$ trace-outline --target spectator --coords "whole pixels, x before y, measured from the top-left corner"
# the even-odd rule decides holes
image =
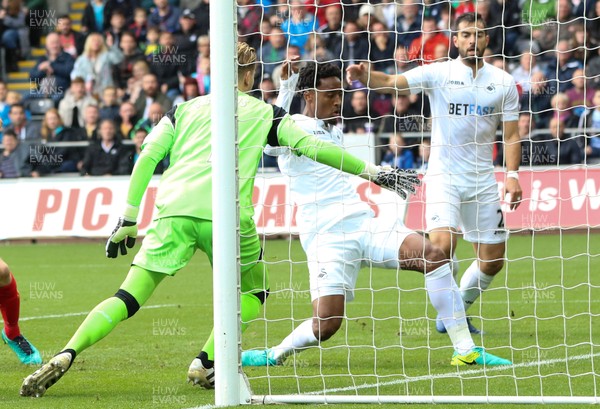
[[[133,0],[106,0],[106,6],[109,11],[111,16],[113,16],[118,12],[126,18],[123,30],[125,30],[129,25],[133,23],[133,18],[137,1]]]
[[[99,114],[99,110],[98,106],[94,104],[95,105],[87,105],[84,110],[83,114],[83,126],[80,132],[80,139],[94,142],[98,140],[98,134]]]
[[[370,4],[364,4],[359,8],[358,18],[356,21],[357,25],[360,27],[361,31],[369,32],[371,29],[373,24],[377,22],[381,22],[375,13],[375,7]]]
[[[148,30],[147,11],[143,8],[137,7],[134,12],[134,19],[133,23],[129,26],[129,30],[135,37],[138,43],[145,43]]]
[[[354,22],[349,21],[344,26],[344,35],[340,47],[334,51],[334,55],[338,58],[341,58],[341,67],[343,72],[345,72],[346,67],[362,60],[367,60],[369,55],[369,43],[361,34],[358,25]],[[355,88],[360,87],[359,83],[352,86]]]
[[[119,112],[119,116],[116,121],[116,123],[121,134],[126,139],[132,138],[130,134],[138,120],[134,104],[130,102],[124,102],[120,105]]]
[[[537,72],[532,74],[530,86],[531,86],[530,92],[523,94],[520,100],[520,105],[522,110],[532,112],[534,119],[536,128],[547,128],[549,119],[552,115],[551,99],[557,92],[557,83],[548,81],[542,72]]]
[[[530,112],[520,112],[518,120],[518,131],[521,142],[521,164],[524,166],[537,166],[544,149],[544,144],[536,142],[532,136],[532,132],[535,128],[535,122],[532,121],[532,116]]]
[[[390,40],[390,34],[383,23],[377,21],[371,24],[371,42],[369,54],[369,60],[374,64],[374,68],[378,71],[386,71],[394,66],[394,60],[395,46],[394,42]]]
[[[297,46],[289,45],[287,48],[286,60],[292,60],[300,57],[301,50]],[[282,65],[278,65],[273,71],[272,78],[276,88],[279,88],[280,82]]]
[[[156,102],[150,104],[147,118],[140,118],[133,128],[133,134],[139,129],[146,129],[149,134],[153,128],[160,120],[164,116],[165,112],[163,108],[160,103]]]
[[[109,30],[105,33],[107,37],[111,35],[115,46],[120,47],[121,35],[125,32],[127,23],[125,14],[119,9],[114,11],[110,18],[110,25]]]
[[[185,57],[185,61],[183,61],[180,70],[183,76],[191,76],[196,71],[196,67],[195,63],[197,54],[197,42],[200,35],[200,30],[196,23],[197,16],[189,9],[185,9],[180,18],[180,29],[175,32],[175,37],[174,42],[177,46],[177,54]]]
[[[404,46],[405,48],[409,48],[413,40],[414,40],[420,36],[421,24],[421,18],[419,12],[418,0],[403,0],[400,9],[400,14],[398,17],[396,25],[396,29],[398,33],[397,37],[396,44]]]
[[[237,0],[238,31],[239,41],[247,43],[256,49],[258,49],[261,41],[260,26],[262,18],[262,6],[255,4],[255,0]]]
[[[86,150],[83,161],[79,165],[80,174],[93,176],[112,175],[123,175],[128,173],[130,168],[130,155],[128,150],[116,140],[116,132],[114,123],[110,120],[104,120],[100,123],[99,134],[99,142],[90,144]]]
[[[26,115],[24,104],[18,103],[10,106],[9,113],[8,115],[10,120],[10,127],[15,133],[20,142],[30,143],[40,139],[40,126],[28,121]]]
[[[148,18],[148,27],[157,27],[160,31],[165,32],[173,33],[179,29],[179,18],[181,14],[179,8],[169,5],[168,0],[154,0],[155,7]]]
[[[555,53],[555,59],[549,66],[547,72],[547,77],[552,81],[557,82],[558,90],[561,92],[565,92],[573,86],[571,82],[575,70],[583,68],[583,64],[572,56],[573,51],[569,40],[560,40],[557,45]]]
[[[3,124],[5,128],[11,125],[11,121],[9,115],[10,109],[12,105],[17,104],[23,104],[23,96],[19,93],[15,91],[6,91],[6,97],[4,103],[4,110],[0,112],[0,120]],[[31,116],[30,112],[26,109],[25,114],[27,120],[31,120]]]
[[[419,147],[419,155],[415,161],[415,167],[419,173],[425,174],[428,168],[428,164],[430,156],[431,148],[431,143],[430,139],[423,139]]]
[[[141,60],[134,63],[132,72],[133,76],[129,79],[124,99],[134,102],[138,99],[140,94],[142,91],[142,84],[144,76],[150,73],[149,67],[145,60]]]
[[[134,143],[134,150],[131,154],[130,165],[128,173],[131,173],[141,153],[143,143],[148,134],[148,130],[141,128],[136,130],[132,138]],[[162,174],[165,168],[164,161],[160,161],[157,165],[154,171],[154,174]]]
[[[596,48],[600,51],[600,33],[600,2],[594,1],[593,7],[587,9],[587,17],[585,21],[585,30],[588,35],[588,42],[587,46],[591,49],[592,48]],[[584,1],[581,3],[585,5]]]
[[[541,71],[536,62],[536,55],[530,52],[524,51],[520,58],[520,62],[519,66],[512,70],[511,74],[516,82],[521,88],[524,93],[530,91],[531,87],[531,83],[532,75]]]
[[[104,89],[102,96],[102,103],[99,112],[99,116],[100,120],[106,119],[110,119],[114,121],[118,118],[119,114],[120,106],[117,93],[117,88],[113,86],[109,86]]]
[[[81,31],[86,34],[93,33],[103,33],[109,29],[110,17],[110,9],[106,7],[104,0],[91,0],[85,7],[81,23],[82,24]]]
[[[380,128],[382,132],[390,133],[407,132],[420,132],[424,130],[424,114],[420,112],[421,104],[411,104],[410,97],[406,95],[392,95],[392,101],[394,108],[393,115],[388,115],[383,118]]]
[[[42,175],[58,172],[58,173],[69,172],[77,172],[77,164],[82,158],[81,149],[76,147],[46,147],[43,144],[36,149],[37,154],[33,163],[35,171]],[[42,144],[49,142],[69,142],[80,141],[80,134],[75,130],[66,127],[65,128],[57,109],[50,109],[45,113],[41,128],[41,138]]]
[[[96,105],[97,101],[92,97],[86,94],[85,83],[82,78],[76,77],[78,78],[73,79],[70,87],[65,94],[64,98],[59,102],[59,113],[66,127],[77,128],[83,126],[84,120],[83,116],[84,108],[89,105]]]
[[[381,165],[384,165],[396,167],[403,169],[409,169],[414,167],[414,156],[412,150],[406,148],[405,150],[406,144],[401,133],[394,133],[390,138],[389,147],[382,160]]]
[[[489,42],[486,48],[490,48],[494,55],[514,55],[513,48],[515,44],[513,42],[509,42],[505,36],[506,31],[502,20],[503,14],[503,10],[501,7],[496,13],[492,12],[491,6],[493,2],[492,0],[478,0],[475,4],[475,10],[482,18],[487,28],[486,33],[489,37]]]
[[[200,96],[200,93],[197,81],[193,78],[189,77],[186,77],[183,82],[182,89],[182,95],[180,96],[174,101],[173,106],[175,106],[183,102],[188,101],[197,97]]]
[[[588,107],[592,106],[592,102],[594,95],[594,89],[591,87],[586,87],[586,83],[585,74],[583,69],[576,69],[573,74],[572,83],[573,87],[565,92],[569,100],[569,106],[572,107],[572,113],[578,120]]]
[[[317,31],[315,16],[307,13],[306,8],[302,1],[303,0],[290,0],[290,6],[291,10],[289,19],[285,20],[281,26],[282,30],[287,37],[289,44],[297,46],[302,50],[308,38],[309,33]]]
[[[436,46],[441,44],[449,48],[449,39],[442,32],[436,32],[437,26],[435,19],[432,17],[425,17],[423,20],[423,28],[421,36],[414,39],[410,45],[408,55],[410,60],[417,60],[423,63],[429,63],[434,61],[434,53]]]
[[[373,131],[372,127],[373,125],[370,119],[368,111],[368,103],[367,92],[361,89],[350,92],[351,97],[350,104],[351,109],[348,110],[344,115],[344,132],[351,133],[364,133]],[[347,107],[347,104],[343,105]]]
[[[129,79],[133,76],[133,67],[136,62],[144,60],[144,56],[138,46],[137,40],[133,34],[129,32],[124,32],[121,37],[120,47],[123,55],[122,61],[113,67],[113,79],[115,84],[119,89],[123,90],[127,89]]]
[[[408,59],[408,51],[402,44],[396,47],[394,54],[394,67],[391,67],[387,72],[388,74],[395,75],[401,74],[415,67],[416,67],[416,63]]]
[[[263,75],[267,74],[272,75],[276,66],[282,64],[285,59],[287,48],[287,42],[285,36],[280,28],[274,27],[270,35],[268,42],[264,43],[258,51],[257,57],[259,61],[261,61],[263,69]]]
[[[156,75],[161,88],[161,92],[167,96],[172,102],[179,93],[179,76],[185,63],[185,57],[182,58],[175,44],[173,35],[169,32],[162,32],[159,41],[160,47],[158,53],[154,53],[149,61],[150,71]]]
[[[397,19],[400,13],[400,6],[397,1],[393,0],[384,0],[380,3],[375,5],[375,15],[378,20],[385,24],[387,29],[395,31],[395,27]]]
[[[557,145],[558,155],[558,165],[562,165],[579,164],[583,162],[583,147],[579,144],[577,136],[570,136],[565,133],[565,124],[559,118],[553,118],[550,122],[549,129],[554,141]]]
[[[447,61],[449,58],[449,46],[445,44],[437,44],[434,49],[433,60],[433,62],[440,62]]]
[[[325,45],[328,50],[335,50],[340,48],[342,40],[342,8],[338,5],[331,5],[325,8],[325,16],[326,24],[322,25],[318,30],[325,42]]]
[[[4,149],[1,155],[0,153],[0,178],[5,179],[32,176],[32,169],[29,161],[30,155],[29,147],[27,145],[20,143],[14,131],[10,128],[3,131],[2,142]]]
[[[305,59],[310,61],[327,62],[335,61],[335,57],[332,52],[325,47],[324,40],[316,33],[311,33],[305,45]]]
[[[8,72],[19,72],[18,61],[29,54],[30,50],[29,37],[29,28],[27,24],[25,11],[20,0],[7,2],[6,9],[0,9],[0,26],[4,25],[4,31],[1,35],[0,45],[6,49],[6,68]]]
[[[154,54],[159,53],[160,51],[159,39],[162,32],[156,27],[149,27],[147,35],[147,41],[145,45],[145,49],[144,52],[145,56],[150,57]]]
[[[3,119],[2,114],[5,110],[6,109],[7,114],[9,106],[6,102],[7,94],[7,87],[4,81],[0,80],[0,120]],[[0,128],[1,130],[1,125]]]
[[[56,33],[49,33],[46,38],[46,55],[40,58],[30,74],[30,79],[34,81],[37,86],[39,94],[51,97],[57,105],[63,97],[66,90],[70,87],[71,81],[70,75],[74,65],[74,58],[69,54],[63,51],[60,44],[60,36]]]
[[[83,53],[85,42],[85,36],[72,28],[72,22],[69,15],[65,14],[58,18],[56,30],[60,37],[60,43],[63,51],[69,54],[74,58],[76,58]]]
[[[581,132],[585,134],[586,142],[586,146],[585,151],[586,155],[586,159],[596,158],[600,157],[600,89],[596,89],[594,93],[592,106],[594,108],[588,108],[583,115],[581,115],[578,128]]]
[[[200,0],[200,3],[197,8],[189,7],[189,8],[193,9],[194,13],[196,16],[197,23],[199,30],[199,35],[208,35],[210,26],[210,18],[209,20],[210,12],[209,13],[210,5],[210,0]]]
[[[261,99],[266,102],[270,104],[274,105],[277,98],[277,90],[275,87],[273,82],[270,77],[265,77],[261,82],[259,87],[261,94]]]
[[[85,81],[86,91],[90,94],[101,95],[105,86],[114,86],[114,82],[112,72],[113,66],[120,63],[123,58],[123,54],[119,48],[114,44],[112,36],[108,34],[106,45],[102,36],[97,33],[91,33],[86,40],[83,54],[76,59],[74,68],[71,74],[71,78],[82,77]]]
[[[565,93],[560,93],[560,92],[552,97],[551,101],[551,105],[553,109],[553,118],[559,119],[567,128],[571,128],[576,127],[579,121],[579,118],[573,114],[573,110],[568,97]]]

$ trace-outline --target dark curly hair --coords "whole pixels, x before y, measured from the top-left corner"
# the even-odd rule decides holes
[[[318,63],[314,62],[308,62],[307,65],[302,68],[299,73],[299,79],[297,87],[299,91],[302,91],[310,89],[316,89],[320,84],[322,79],[327,78],[334,77],[342,80],[342,73],[339,67],[330,63]]]

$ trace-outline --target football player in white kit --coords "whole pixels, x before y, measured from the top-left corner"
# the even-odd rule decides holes
[[[426,187],[426,212],[427,228],[431,242],[442,249],[448,259],[453,259],[457,241],[457,231],[461,229],[465,240],[472,243],[477,257],[464,273],[460,282],[461,294],[466,311],[490,284],[503,267],[507,235],[493,166],[492,155],[497,127],[502,123],[507,171],[505,177],[504,192],[512,210],[517,208],[521,200],[522,192],[518,179],[521,149],[517,126],[518,116],[518,95],[514,80],[510,74],[485,62],[482,57],[490,38],[485,32],[485,24],[479,14],[467,13],[458,17],[452,39],[459,52],[459,59],[421,66],[399,75],[389,75],[371,70],[364,64],[350,66],[347,70],[347,81],[358,80],[379,92],[406,94],[423,92],[429,96],[433,119],[429,166],[425,177]],[[439,318],[435,324],[439,332],[447,331]],[[471,333],[480,332],[469,323]]]
[[[350,179],[335,169],[330,170],[316,162],[287,149],[276,148],[275,152],[282,173],[288,176],[292,199],[298,207],[296,219],[303,248],[307,255],[310,280],[310,291],[313,307],[313,318],[303,322],[278,345],[270,349],[243,351],[242,366],[280,365],[289,355],[329,339],[341,326],[345,310],[345,302],[353,300],[356,281],[361,266],[367,265],[397,270],[403,268],[425,273],[425,285],[432,304],[442,318],[455,350],[451,360],[451,365],[511,365],[510,361],[496,356],[475,345],[467,326],[464,306],[445,254],[425,238],[405,227],[402,221],[376,218],[368,204],[362,201]],[[297,81],[305,102],[304,115],[292,115],[299,127],[323,140],[343,147],[343,132],[335,125],[339,117],[342,100],[341,70],[334,65],[309,63],[300,73],[282,81],[279,97],[276,104],[287,110],[294,95]]]

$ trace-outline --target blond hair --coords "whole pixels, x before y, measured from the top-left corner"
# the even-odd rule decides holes
[[[256,60],[256,53],[255,49],[244,42],[238,42],[237,48],[238,70],[238,76],[242,76],[247,72],[254,69]]]
[[[98,33],[92,33],[90,34],[89,34],[85,42],[83,54],[84,55],[88,56],[86,57],[91,57],[91,43],[93,38],[99,38],[101,41],[101,45],[100,49],[95,56],[97,56],[107,51],[108,51],[104,39],[102,35]]]

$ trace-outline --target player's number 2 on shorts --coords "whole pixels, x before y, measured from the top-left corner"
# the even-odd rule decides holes
[[[501,209],[498,209],[497,212],[500,216],[500,220],[498,224],[498,228],[504,228],[504,218],[503,213]]]

